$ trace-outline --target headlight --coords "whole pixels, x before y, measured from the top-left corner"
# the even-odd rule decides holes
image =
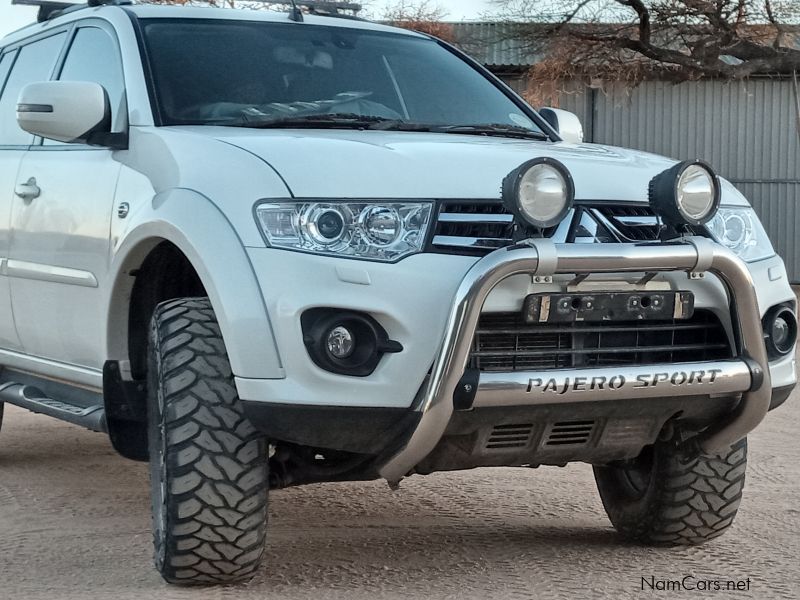
[[[701,161],[686,161],[676,165],[653,178],[649,186],[650,203],[656,213],[668,223],[676,226],[686,224],[697,226],[705,224],[713,218],[719,206],[721,193],[718,178],[709,165]]]
[[[540,229],[554,226],[560,223],[569,211],[574,200],[574,185],[571,175],[565,166],[557,160],[547,158],[538,158],[525,163],[508,175],[503,182],[503,200],[505,205],[520,221]]]
[[[775,252],[767,235],[760,221],[752,208],[736,208],[722,207],[706,226],[715,240],[722,245],[728,248],[745,261],[752,262],[771,257]]]
[[[303,201],[263,203],[256,206],[256,217],[268,244],[272,247],[329,255],[380,261],[395,261],[422,250],[430,220],[432,208],[432,202],[357,202]]]

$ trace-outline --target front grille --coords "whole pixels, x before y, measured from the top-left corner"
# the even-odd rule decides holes
[[[463,201],[459,200],[440,201],[432,241],[428,249],[433,252],[481,256],[499,248],[513,244],[513,217],[500,200]],[[599,235],[595,242],[619,242],[623,243],[657,241],[663,227],[649,205],[595,203],[580,202],[574,210],[581,211],[580,219],[574,219],[572,212],[565,220],[564,227],[551,228],[543,232],[546,237],[552,237],[556,242],[577,241],[587,243],[586,235]],[[690,228],[690,233],[697,235],[708,235],[703,227]],[[593,227],[588,227],[587,221],[596,223]]]
[[[507,372],[529,370],[545,370],[578,367],[596,367],[620,365],[642,365],[666,363],[722,360],[734,356],[726,333],[719,319],[711,311],[697,310],[692,318],[687,320],[578,322],[558,324],[525,324],[520,313],[485,313],[481,315],[474,338],[469,367],[484,371]]]
[[[443,201],[440,205],[433,241],[434,250],[464,254],[481,255],[512,243],[513,229],[513,217],[499,201],[469,202]]]
[[[653,212],[649,207],[631,206],[601,206],[591,210],[596,214],[605,219],[606,223],[619,238],[631,241],[654,241],[659,239],[661,224]]]

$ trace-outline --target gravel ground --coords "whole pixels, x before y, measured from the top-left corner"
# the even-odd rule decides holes
[[[750,462],[744,499],[734,528],[718,540],[698,549],[650,549],[622,543],[609,525],[597,495],[589,467],[484,470],[412,478],[393,494],[384,483],[328,484],[281,491],[272,494],[267,570],[247,586],[205,589],[180,589],[164,585],[152,567],[146,466],[116,457],[104,436],[7,406],[0,442],[0,600],[60,598],[64,600],[237,599],[339,598],[373,600],[388,598],[599,598],[682,597],[800,598],[800,507],[798,500],[800,473],[800,394],[796,394],[751,437]],[[750,593],[642,591],[642,578],[679,579],[687,575],[703,578],[751,579]]]

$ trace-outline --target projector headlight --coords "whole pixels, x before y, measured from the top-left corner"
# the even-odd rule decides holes
[[[721,194],[719,181],[717,176],[709,165],[701,161],[684,161],[661,173],[652,179],[649,189],[650,203],[656,213],[666,222],[675,226],[686,224],[697,226],[705,224],[713,218],[719,207]]]
[[[575,192],[572,178],[566,167],[558,161],[550,158],[538,158],[525,163],[508,175],[503,182],[503,200],[505,205],[520,221],[537,228],[542,229],[554,226],[560,223],[568,213],[573,204]]]
[[[751,207],[722,207],[706,226],[711,235],[720,244],[728,248],[745,261],[752,262],[771,257],[776,253],[760,221]]]
[[[257,221],[268,244],[272,247],[326,255],[389,262],[394,261],[423,250],[432,210],[432,202],[412,202],[382,201],[366,202],[312,201],[297,201],[264,202],[256,206],[255,211]]]

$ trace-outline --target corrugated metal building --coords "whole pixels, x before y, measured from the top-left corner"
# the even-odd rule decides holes
[[[710,162],[720,174],[734,183],[752,203],[762,220],[777,250],[785,259],[791,282],[800,283],[800,243],[796,240],[800,227],[800,126],[798,111],[798,92],[792,78],[754,78],[744,82],[727,82],[704,80],[676,85],[658,81],[647,82],[632,90],[607,84],[602,91],[576,85],[571,93],[560,94],[559,106],[578,114],[583,123],[587,141],[635,148],[680,159],[700,157]],[[501,23],[453,23],[455,37],[465,50],[485,64],[517,90],[524,93],[528,86],[526,72],[537,59],[536,53],[510,34],[508,26]]]

